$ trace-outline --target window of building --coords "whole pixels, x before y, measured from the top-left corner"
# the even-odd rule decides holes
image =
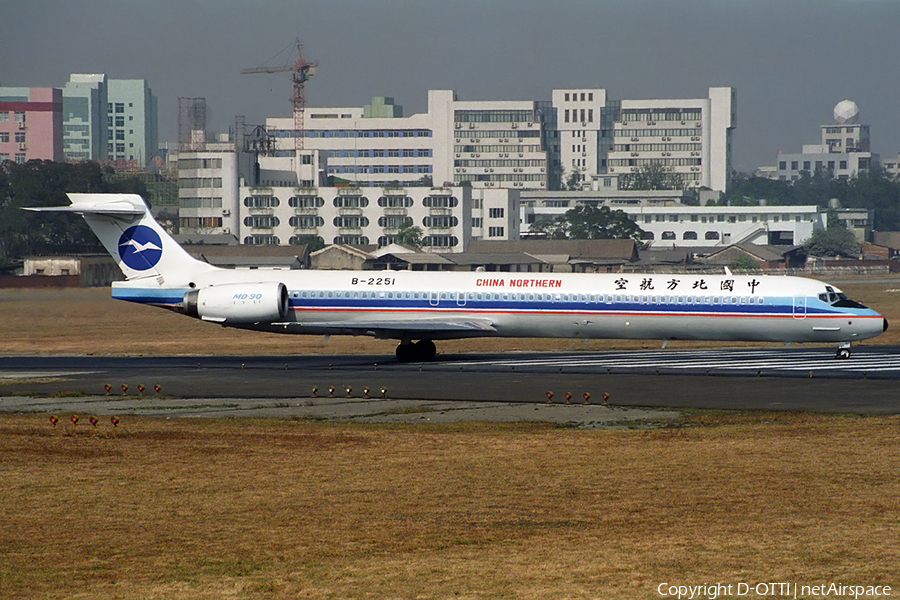
[[[254,208],[274,208],[279,206],[280,202],[277,197],[269,195],[259,195],[257,196],[249,196],[244,198],[243,202],[245,207]]]
[[[797,161],[791,161],[791,170],[798,170],[799,168],[799,162]]]
[[[489,234],[488,232],[489,237],[504,237],[504,227],[489,227]]]
[[[324,198],[308,195],[306,196],[292,196],[289,200],[289,206],[293,208],[318,208],[324,206]]]
[[[370,224],[368,218],[364,216],[353,215],[345,216],[337,216],[333,219],[333,223],[336,227],[343,228],[359,228],[366,227]]]
[[[697,240],[698,238],[698,234],[694,231],[685,231],[683,235],[683,240]]]
[[[847,168],[848,163],[846,160],[842,160],[841,159],[839,168],[842,170],[846,170],[848,167]]]
[[[10,138],[8,132],[0,132],[0,143],[8,143]]]
[[[804,161],[803,164],[803,169],[809,172],[811,164],[810,161]]]
[[[787,162],[785,161],[780,161],[779,164],[779,170],[786,170]]]
[[[333,205],[338,208],[363,208],[368,206],[369,202],[368,198],[361,196],[341,196],[334,198]]]
[[[489,208],[489,218],[503,218],[505,213],[504,208]]]
[[[251,215],[244,218],[244,225],[253,228],[270,228],[277,227],[280,223],[278,217],[271,215]]]
[[[676,235],[674,231],[664,231],[662,234],[661,239],[666,240],[676,240]]]
[[[719,232],[715,231],[709,231],[705,233],[705,239],[708,240],[716,240],[720,239],[720,237]]]

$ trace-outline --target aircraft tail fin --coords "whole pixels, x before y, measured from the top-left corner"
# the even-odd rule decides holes
[[[141,279],[155,279],[158,286],[185,285],[198,274],[216,270],[213,266],[193,258],[159,225],[140,196],[133,194],[102,194],[68,193],[71,206],[44,208],[30,208],[26,210],[49,212],[70,212],[82,215],[111,256],[115,259],[128,280]]]

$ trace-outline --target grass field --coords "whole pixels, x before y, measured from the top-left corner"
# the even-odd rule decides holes
[[[659,598],[658,584],[789,582],[898,586],[900,526],[900,419],[776,414],[696,415],[672,429],[632,431],[558,429],[543,425],[369,426],[304,422],[124,419],[115,437],[108,422],[96,436],[82,425],[53,432],[45,416],[7,415],[0,417],[0,598],[172,599],[269,598],[510,598]]]
[[[421,598],[428,599],[660,598],[657,586],[772,582],[889,585],[898,593],[900,554],[900,417],[829,416],[782,413],[699,413],[666,428],[628,431],[577,430],[538,424],[504,425],[479,423],[450,426],[392,426],[268,420],[170,420],[127,417],[116,430],[105,420],[95,433],[88,423],[51,425],[45,415],[0,414],[0,598],[109,600]],[[80,353],[109,354],[290,354],[325,351],[393,354],[395,342],[336,337],[324,348],[321,339],[226,330],[156,309],[109,300],[108,290],[0,291],[0,354]],[[440,344],[444,352],[657,347],[657,342],[526,340],[475,340]],[[844,290],[900,325],[899,284],[842,284]],[[868,343],[899,343],[898,327]]]

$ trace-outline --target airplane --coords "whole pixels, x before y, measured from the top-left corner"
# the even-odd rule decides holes
[[[872,338],[888,330],[887,318],[849,298],[837,288],[817,280],[788,276],[709,274],[446,272],[282,270],[274,269],[235,270],[219,268],[191,257],[154,219],[141,196],[130,194],[68,194],[71,206],[32,208],[26,210],[68,212],[82,215],[126,276],[126,280],[112,283],[112,298],[161,307],[222,326],[269,332],[320,335],[363,335],[400,341],[395,354],[400,362],[429,361],[436,355],[435,340],[481,337],[511,337],[664,340],[703,340],[838,343],[836,358],[849,359],[851,342]]]

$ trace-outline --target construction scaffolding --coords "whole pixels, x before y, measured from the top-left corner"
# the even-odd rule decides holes
[[[315,70],[318,65],[318,61],[306,61],[302,56],[302,44],[298,37],[293,44],[294,50],[290,56],[288,63],[278,66],[263,66],[241,70],[242,74],[257,74],[262,73],[267,74],[291,71],[293,88],[291,103],[293,108],[294,130],[294,139],[295,157],[299,155],[304,146],[305,129],[304,124],[305,100],[305,84],[311,76],[315,74]],[[282,54],[292,46],[278,53],[273,59]]]
[[[178,145],[180,151],[198,151],[203,149],[206,143],[207,121],[207,107],[205,98],[192,98],[178,97]]]

